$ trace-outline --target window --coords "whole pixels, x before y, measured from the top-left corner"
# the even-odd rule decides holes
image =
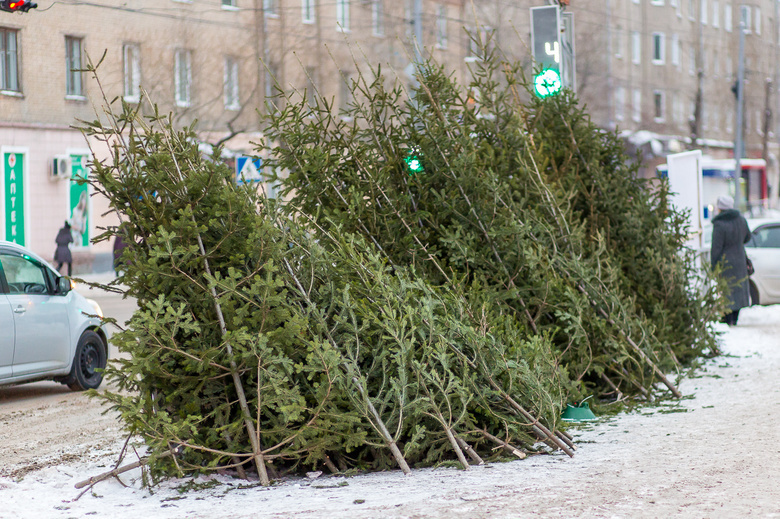
[[[712,59],[712,74],[716,77],[718,77],[720,73],[720,66],[718,52],[715,50],[713,50]]]
[[[128,102],[135,103],[139,102],[140,98],[140,85],[141,81],[140,58],[140,49],[138,45],[133,43],[128,43],[123,46],[123,71],[124,93],[124,100]]]
[[[756,6],[754,8],[754,15],[755,21],[754,30],[757,35],[761,35],[761,11],[760,7]]]
[[[310,24],[315,22],[315,11],[314,0],[302,0],[302,22],[305,24]]]
[[[659,33],[657,32],[652,34],[653,48],[653,56],[652,60],[654,64],[663,64],[665,61],[665,37],[664,33]]]
[[[350,73],[344,73],[340,84],[339,107],[340,112],[344,112],[349,110],[349,106],[352,101],[352,87],[351,89],[352,81]]]
[[[236,110],[240,109],[239,87],[239,70],[238,61],[233,57],[229,56],[225,58],[224,71],[224,102],[226,110]]]
[[[641,46],[640,33],[636,31],[632,32],[632,62],[635,64],[639,64],[641,61]]]
[[[42,267],[28,260],[21,257],[9,255],[2,255],[2,261],[3,267],[6,277],[8,283],[9,293],[14,294],[28,293],[39,294],[45,294],[49,292],[45,273]]]
[[[66,95],[69,96],[83,97],[84,93],[83,88],[82,73],[80,70],[82,67],[82,39],[77,37],[65,36],[66,52]]]
[[[665,96],[663,91],[656,90],[654,93],[654,116],[655,122],[663,122],[665,118]]]
[[[621,59],[623,56],[622,49],[623,51],[623,36],[622,38],[623,31],[619,26],[614,32],[614,40],[615,58]]]
[[[780,226],[771,226],[762,227],[755,231],[749,246],[764,248],[780,248]]]
[[[447,48],[447,8],[444,4],[437,7],[436,29],[437,39],[437,47],[442,49]]]
[[[707,0],[700,0],[700,18],[701,24],[706,25],[707,25],[708,21],[708,5]]]
[[[691,49],[689,55],[689,74],[693,76],[696,72],[697,65],[696,64],[696,57],[695,52],[693,46],[691,46]]]
[[[0,27],[0,91],[21,92],[19,79],[18,60],[18,49],[17,44],[19,31]]]
[[[724,8],[724,27],[727,32],[731,32],[733,27],[732,26],[732,7],[730,3],[725,3]]]
[[[278,0],[263,0],[263,4],[264,14],[271,17],[278,17]]]
[[[316,69],[313,67],[306,67],[305,69],[307,84],[306,90],[305,92],[307,104],[312,108],[316,107],[317,100],[316,75]]]
[[[192,81],[191,66],[191,53],[187,50],[178,50],[175,52],[174,75],[175,101],[177,106],[186,107],[190,106],[191,102],[191,85]]]
[[[665,2],[664,0],[651,0],[651,4],[654,5],[659,6],[663,6]]]
[[[741,5],[740,8],[740,20],[743,25],[744,23],[744,29],[747,33],[751,31],[751,6]]]
[[[632,112],[632,117],[635,122],[641,122],[641,89],[633,89]]]
[[[336,10],[337,28],[338,30],[346,32],[350,30],[350,0],[336,0]]]
[[[680,44],[679,35],[676,33],[672,35],[671,61],[673,65],[679,68],[680,64]]]
[[[639,4],[640,2],[640,0],[633,0],[634,5],[635,4]]]
[[[759,135],[763,135],[763,116],[762,111],[758,110],[755,113],[755,121],[756,131]]]
[[[688,16],[689,20],[693,21],[695,19],[694,15],[695,13],[695,9],[694,0],[688,0]]]
[[[372,7],[372,27],[374,36],[384,36],[384,8],[383,4],[384,0],[373,0]]]
[[[682,12],[681,8],[682,0],[670,0],[670,5],[675,8],[676,13],[679,19],[682,17]]]
[[[272,112],[278,111],[277,102],[278,102],[276,97],[279,93],[277,85],[278,75],[278,66],[273,63],[269,63],[266,67],[264,81],[265,79],[265,101],[269,105],[268,110]]]
[[[713,0],[712,21],[712,28],[719,28],[720,24],[720,9],[719,0]]]
[[[236,7],[235,0],[221,0],[221,6],[224,8],[231,9]]]
[[[621,121],[624,119],[625,105],[625,87],[617,87],[615,91],[615,118],[617,121]]]

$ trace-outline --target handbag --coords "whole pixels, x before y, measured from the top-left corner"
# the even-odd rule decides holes
[[[750,258],[746,257],[746,261],[747,273],[748,277],[753,275],[755,271],[753,264]]]

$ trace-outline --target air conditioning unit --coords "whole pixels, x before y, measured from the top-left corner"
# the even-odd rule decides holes
[[[60,179],[69,179],[71,176],[71,160],[69,156],[65,155],[59,155],[53,157],[51,164],[50,177],[55,180]]]

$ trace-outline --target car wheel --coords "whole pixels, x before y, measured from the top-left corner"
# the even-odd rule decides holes
[[[76,350],[71,371],[65,382],[73,391],[79,391],[97,388],[101,384],[103,377],[102,371],[106,366],[107,360],[106,347],[101,338],[97,333],[90,331],[85,331],[80,338]]]
[[[758,305],[760,304],[759,295],[757,287],[751,282],[749,285],[750,298],[750,302],[751,306]]]

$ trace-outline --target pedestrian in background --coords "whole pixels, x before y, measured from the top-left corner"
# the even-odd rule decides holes
[[[123,270],[126,264],[121,261],[122,254],[124,250],[129,244],[124,240],[122,232],[120,227],[120,231],[116,235],[114,242],[113,249],[113,261],[115,273],[118,277]]]
[[[716,203],[719,213],[712,220],[713,228],[711,254],[711,263],[713,267],[720,265],[722,269],[721,274],[728,284],[728,291],[726,295],[728,299],[728,310],[722,321],[733,327],[737,324],[740,309],[750,305],[749,287],[747,265],[747,257],[744,244],[750,240],[751,234],[746,220],[734,207],[734,199],[729,196],[720,196]]]
[[[73,238],[70,224],[66,221],[63,227],[59,230],[55,241],[57,245],[54,256],[54,261],[58,264],[57,269],[58,271],[62,269],[63,264],[67,264],[68,276],[72,276],[72,254],[70,248],[70,244],[73,243]]]

